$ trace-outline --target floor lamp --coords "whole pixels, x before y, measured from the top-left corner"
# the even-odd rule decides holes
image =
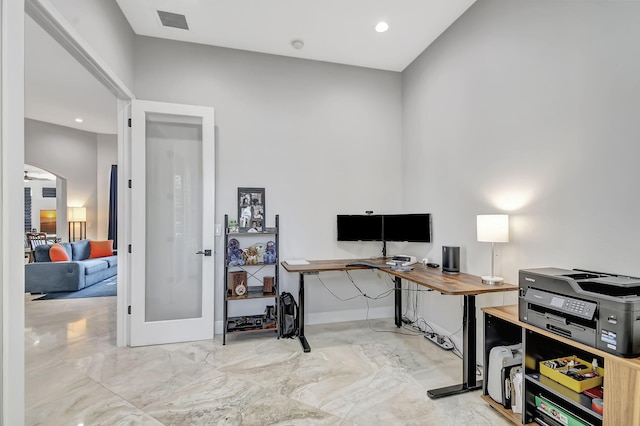
[[[509,242],[509,224],[508,215],[477,215],[477,241],[482,242],[491,242],[491,276],[482,276],[482,283],[493,285],[503,283],[503,278],[494,275],[494,244],[500,242]]]
[[[81,240],[86,238],[86,207],[68,207],[69,233],[69,242],[74,241]],[[78,229],[79,238],[76,240],[76,229]]]

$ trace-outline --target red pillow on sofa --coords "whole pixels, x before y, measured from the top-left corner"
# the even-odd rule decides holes
[[[69,261],[69,256],[68,254],[62,245],[58,243],[54,243],[51,247],[49,251],[49,258],[50,256],[52,262]]]
[[[109,256],[113,256],[113,240],[101,241],[97,241],[89,240],[90,248],[90,254],[89,258],[97,258]]]

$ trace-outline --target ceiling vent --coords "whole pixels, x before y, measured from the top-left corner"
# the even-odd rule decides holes
[[[185,15],[184,15],[158,10],[157,12],[159,16],[161,22],[163,26],[187,30],[189,29],[186,19]]]

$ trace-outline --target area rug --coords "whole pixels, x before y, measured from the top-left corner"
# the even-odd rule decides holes
[[[117,292],[117,276],[113,276],[86,288],[72,292],[54,292],[43,295],[43,296],[32,300],[44,300],[61,299],[84,298],[99,297],[112,296],[116,296]]]

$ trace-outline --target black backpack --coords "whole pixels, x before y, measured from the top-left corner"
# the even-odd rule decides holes
[[[280,325],[280,336],[284,338],[295,338],[298,334],[298,306],[292,294],[287,292],[282,292],[279,297]]]

